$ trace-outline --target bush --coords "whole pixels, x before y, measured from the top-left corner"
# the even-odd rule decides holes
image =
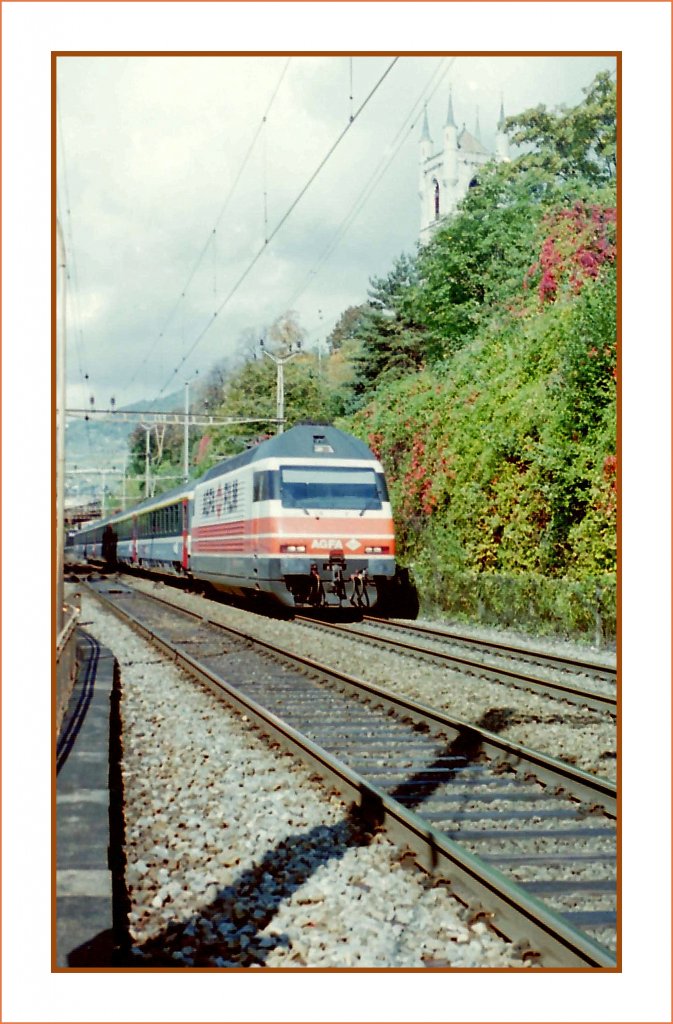
[[[464,572],[454,572],[421,562],[414,564],[415,581],[421,596],[421,613],[426,614],[440,614],[485,625],[512,628],[535,634],[589,642],[599,646],[613,643],[616,638],[617,619],[616,608],[617,587],[615,574],[581,580],[555,579],[532,573],[523,573],[514,575]]]

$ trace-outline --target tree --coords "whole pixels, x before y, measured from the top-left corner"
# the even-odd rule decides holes
[[[268,339],[273,347],[280,352],[286,352],[301,347],[305,339],[305,332],[299,324],[296,312],[289,310],[278,317],[273,323],[268,332]]]
[[[357,306],[350,306],[343,312],[327,339],[328,350],[333,353],[339,351],[346,341],[358,340],[361,324],[368,314],[369,308],[365,303]]]
[[[589,87],[583,89],[587,99],[569,111],[562,108],[549,112],[543,104],[506,120],[506,128],[515,144],[530,146],[529,150],[516,159],[515,164],[523,170],[539,167],[556,182],[563,183],[573,180],[582,180],[594,186],[613,183],[616,172],[616,86],[608,72],[600,72]]]
[[[369,303],[354,323],[354,336],[360,341],[360,349],[354,353],[355,376],[353,390],[356,404],[384,380],[395,379],[408,373],[417,371],[423,364],[424,354],[423,328],[416,318],[415,304],[418,275],[415,258],[402,254],[387,277],[371,279],[369,293]]]

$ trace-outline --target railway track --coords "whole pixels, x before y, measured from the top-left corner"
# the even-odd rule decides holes
[[[317,628],[340,633],[355,639],[394,649],[411,656],[418,657],[456,669],[463,673],[475,675],[522,689],[547,695],[570,703],[616,715],[617,705],[614,683],[606,688],[613,692],[602,692],[594,686],[588,688],[569,681],[560,681],[530,674],[506,665],[500,657],[500,664],[489,663],[478,658],[467,658],[450,651],[430,647],[390,634],[390,627],[407,635],[430,635],[431,639],[453,643],[457,634],[448,634],[426,627],[416,627],[408,625],[393,625],[387,620],[366,618],[368,626],[381,624],[383,628],[377,631],[355,625],[349,625],[302,615],[299,620]],[[531,653],[535,659],[548,657],[542,652],[530,652],[504,645],[498,645],[502,656],[507,652],[518,660],[520,655]],[[564,658],[566,676],[573,665],[579,668],[587,663]],[[460,637],[461,641],[472,644],[481,653],[478,641]],[[549,667],[555,667],[556,656],[549,655]],[[487,655],[494,645],[488,642],[483,645]],[[609,672],[607,668],[602,678],[605,688]]]
[[[364,622],[378,625],[397,632],[406,632],[412,635],[420,635],[439,641],[517,661],[527,662],[554,670],[568,672],[574,675],[585,675],[604,681],[609,684],[616,684],[616,669],[598,660],[566,656],[557,652],[518,646],[503,642],[479,638],[413,622],[384,619],[373,616],[364,616]]]
[[[355,801],[369,818],[409,845],[422,865],[446,877],[456,895],[489,919],[495,928],[514,941],[525,942],[545,966],[614,967],[616,939],[615,846],[616,791],[609,783],[480,729],[283,650],[154,596],[141,594],[118,582],[100,581],[90,588],[124,619],[255,722],[264,733],[299,755],[348,799]]]

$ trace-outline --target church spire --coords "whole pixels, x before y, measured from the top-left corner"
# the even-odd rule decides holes
[[[424,109],[424,115],[421,138],[421,143],[426,142],[430,142],[432,141],[430,136],[428,123],[427,112],[427,105]]]
[[[509,161],[509,141],[505,129],[505,123],[504,102],[501,94],[500,112],[497,127],[497,131],[495,139],[496,155],[497,159],[503,161]]]
[[[446,127],[456,127],[454,116],[452,100],[452,88],[450,88],[449,94],[449,98],[448,109],[447,114]]]
[[[475,126],[475,138],[480,142],[480,136],[479,113],[479,108],[477,105],[476,109]]]

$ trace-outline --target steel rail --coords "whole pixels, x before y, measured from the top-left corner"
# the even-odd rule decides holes
[[[450,641],[467,646],[475,647],[527,661],[536,661],[547,664],[551,667],[557,666],[564,670],[585,672],[605,679],[610,682],[615,682],[617,673],[615,668],[596,662],[533,648],[524,648],[498,641],[479,638],[413,622],[399,622],[393,619],[379,617],[372,615],[365,615],[362,620],[387,626],[397,630],[429,636],[441,640]]]
[[[367,632],[342,624],[301,615],[300,621],[329,630],[342,632],[354,638],[400,649],[404,652],[443,664],[454,665],[470,674],[477,674],[498,682],[550,696],[594,710],[616,714],[617,710],[616,698],[578,687],[525,675],[516,671],[490,665],[448,653],[429,649],[393,637]]]
[[[339,685],[348,687],[354,693],[376,699],[378,705],[413,718],[420,724],[431,723],[435,730],[454,739],[461,735],[480,740],[481,749],[492,757],[534,772],[538,779],[562,789],[570,795],[594,806],[598,801],[608,814],[616,817],[617,809],[616,786],[607,780],[583,771],[563,761],[501,737],[497,734],[464,720],[450,716],[429,706],[306,657],[286,650],[211,617],[185,608],[164,597],[128,588],[131,592],[168,607],[188,617],[231,634],[269,653],[291,665],[299,665]]]
[[[617,969],[616,960],[611,953],[584,933],[575,928],[529,892],[431,825],[420,814],[406,808],[382,790],[368,782],[341,761],[300,733],[278,716],[199,663],[197,659],[179,649],[159,631],[144,625],[133,613],[120,607],[105,594],[91,587],[92,592],[102,603],[186,670],[247,715],[267,734],[286,748],[298,754],[345,797],[354,800],[372,824],[384,827],[391,836],[408,844],[425,870],[444,875],[452,886],[464,890],[480,901],[486,896],[489,906],[479,910],[497,931],[515,941],[526,941],[531,952],[544,958],[545,966]],[[273,650],[273,646],[174,605],[164,599],[143,593],[141,599],[168,605],[174,610],[244,638],[251,645]],[[464,903],[461,891],[453,894]],[[303,659],[295,659],[305,664],[318,665]]]

